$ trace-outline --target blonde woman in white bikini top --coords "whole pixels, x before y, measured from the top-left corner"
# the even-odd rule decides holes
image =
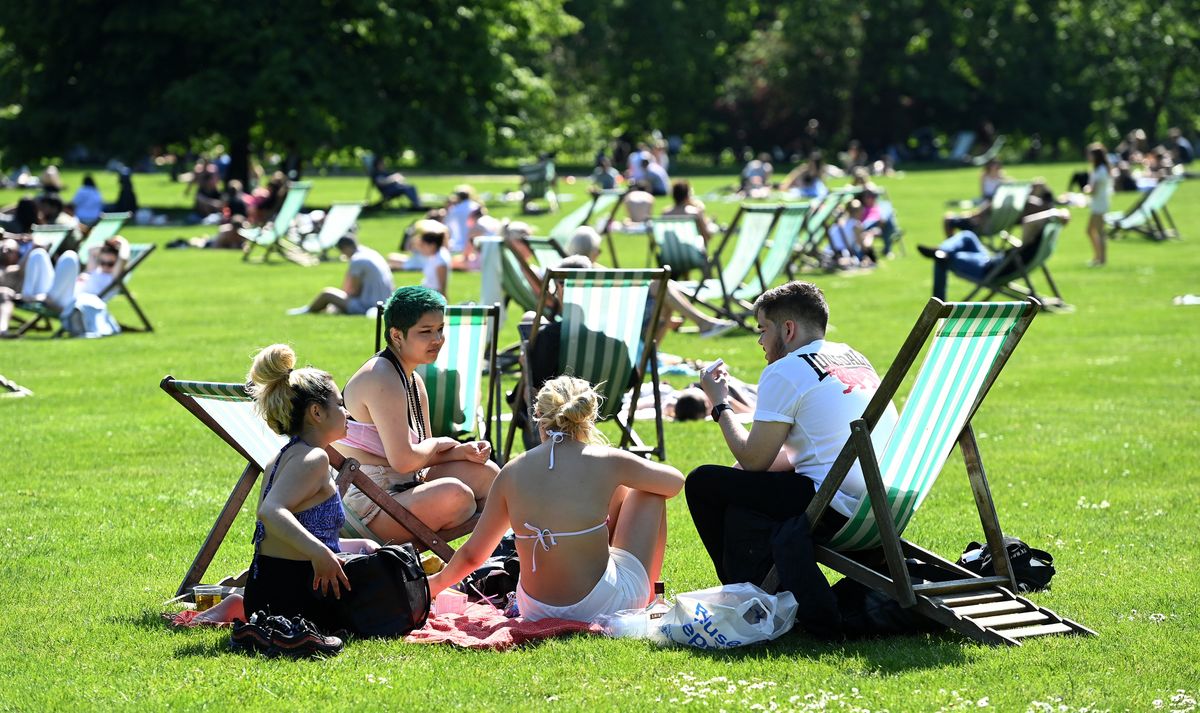
[[[429,578],[432,595],[455,584],[485,561],[509,528],[516,534],[521,567],[518,601],[522,616],[530,620],[551,617],[589,621],[599,614],[648,604],[652,582],[660,576],[666,532],[665,503],[682,489],[684,477],[676,468],[652,462],[606,445],[595,427],[600,398],[587,381],[565,376],[547,382],[538,393],[533,415],[541,430],[543,443],[505,465],[497,477],[474,533],[443,571]]]

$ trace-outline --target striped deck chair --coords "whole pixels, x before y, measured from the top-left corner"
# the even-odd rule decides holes
[[[539,294],[534,288],[534,284],[541,285],[532,267],[515,252],[511,245],[504,243],[501,247],[501,286],[506,298],[515,302],[524,311],[532,311],[538,308]]]
[[[1027,202],[1032,190],[1032,184],[1027,182],[1007,182],[999,185],[990,200],[990,210],[987,219],[977,233],[982,237],[996,236],[1004,232],[1011,230],[1019,224]]]
[[[58,256],[67,245],[67,239],[73,231],[71,226],[56,225],[32,225],[31,236],[35,244],[45,249],[52,260],[56,261]]]
[[[140,326],[135,326],[122,322],[118,323],[122,331],[137,332],[153,332],[153,327],[128,287],[128,282],[134,270],[156,249],[157,244],[148,243],[129,245],[130,253],[129,258],[122,271],[105,290],[97,296],[105,302],[109,302],[118,295],[124,295],[140,321]],[[42,331],[51,331],[55,320],[60,321],[60,327],[54,334],[58,337],[66,332],[61,323],[62,316],[58,310],[52,309],[43,303],[27,302],[18,302],[16,308],[26,314],[20,315],[23,322],[15,335],[19,337],[33,330]]]
[[[673,278],[682,279],[693,270],[700,270],[703,274],[702,280],[708,277],[710,267],[705,240],[701,234],[695,216],[660,216],[649,221],[648,231],[651,237],[659,266],[670,266]]]
[[[1167,203],[1182,183],[1183,177],[1173,176],[1161,180],[1132,207],[1125,211],[1114,211],[1107,213],[1104,217],[1109,237],[1114,239],[1120,237],[1126,232],[1138,232],[1147,238],[1159,241],[1179,237],[1177,226],[1167,210]]]
[[[459,439],[472,435],[495,445],[501,431],[500,413],[501,389],[497,364],[497,345],[500,316],[500,305],[448,305],[445,310],[445,341],[436,362],[418,368],[429,397],[430,421],[430,436],[444,436]],[[383,348],[384,334],[383,318],[384,302],[377,304],[375,343],[376,353]],[[486,391],[483,376],[486,372],[488,376]],[[499,459],[498,449],[493,447],[493,453]]]
[[[788,268],[789,275],[794,275],[797,270],[796,266],[820,267],[821,263],[821,246],[828,238],[829,227],[836,219],[839,211],[857,195],[858,190],[839,189],[830,192],[823,198],[811,206],[802,231],[802,239],[797,250],[797,256]]]
[[[314,255],[320,260],[327,260],[329,250],[333,249],[339,239],[351,233],[363,207],[362,203],[356,202],[341,202],[332,204],[325,217],[320,231],[303,237],[300,244],[303,250]]]
[[[744,326],[746,315],[752,312],[750,305],[739,301],[735,295],[746,288],[753,272],[759,285],[764,283],[759,256],[778,219],[781,207],[773,204],[755,205],[743,204],[723,238],[712,260],[717,276],[699,281],[677,283],[698,304],[725,318],[736,320]],[[735,231],[737,238],[727,262],[721,263],[721,258]]]
[[[810,212],[808,203],[797,203],[782,205],[766,253],[761,259],[759,271],[752,272],[748,277],[745,285],[735,290],[733,297],[741,303],[752,304],[757,297],[767,290],[786,270],[800,239]]]
[[[1040,307],[1036,301],[1001,303],[946,303],[931,298],[861,418],[850,424],[851,435],[807,510],[810,523],[818,523],[854,461],[860,462],[867,491],[847,523],[826,541],[815,544],[817,561],[963,634],[989,644],[1017,645],[1025,638],[1056,633],[1095,634],[1019,596],[980,455],[970,421]],[[956,443],[962,452],[981,523],[998,575],[983,578],[900,537],[929,491]],[[871,433],[931,334],[932,338],[927,355],[892,433],[878,454]],[[904,558],[921,560],[945,576],[913,585]],[[886,567],[868,564],[880,558],[854,554],[881,548]],[[773,570],[764,584],[772,590],[777,586],[777,574]]]
[[[277,253],[286,259],[298,262],[305,261],[289,244],[289,237],[293,222],[300,212],[312,186],[312,182],[291,182],[282,204],[271,222],[266,227],[241,230],[240,235],[247,240],[243,256],[243,261],[248,261],[257,246],[263,248],[262,262],[268,261],[272,253]]]
[[[661,406],[658,402],[659,384],[656,347],[654,337],[665,300],[669,275],[666,269],[614,270],[552,270],[546,272],[542,287],[542,295],[528,342],[522,344],[523,363],[527,364],[539,337],[542,315],[552,291],[561,296],[562,312],[557,371],[590,381],[604,397],[600,418],[613,418],[621,432],[618,447],[643,455],[666,459]],[[649,375],[656,395],[656,443],[648,446],[634,429],[634,414],[641,385]],[[519,386],[526,404],[531,404],[539,384],[533,384],[526,371]],[[513,420],[504,446],[506,459],[510,453],[516,426]],[[624,395],[631,393],[632,397],[627,415],[621,414]],[[644,318],[651,300],[653,305],[649,318]]]
[[[102,213],[98,222],[91,228],[86,237],[77,250],[82,260],[86,262],[90,250],[100,246],[109,239],[117,235],[126,221],[133,217],[129,211],[119,213]]]
[[[542,268],[555,268],[566,256],[562,247],[555,238],[533,237],[526,237],[519,239],[529,250]]]
[[[159,386],[246,460],[241,474],[178,589],[177,596],[190,592],[192,586],[200,583],[220,546],[260,475],[286,442],[286,438],[271,431],[263,419],[256,414],[244,384],[231,383],[182,381],[166,375]],[[454,553],[446,542],[463,535],[470,530],[435,533],[368,478],[362,475],[357,462],[329,449],[331,464],[338,469],[337,486],[343,495],[351,484],[358,487],[390,516],[415,535],[417,549],[431,549],[445,560]],[[370,536],[349,525],[351,513],[347,512],[349,526],[341,531],[344,537]]]
[[[605,190],[590,195],[588,201],[561,219],[548,233],[564,249],[577,228],[592,223],[601,234],[607,233],[609,223],[615,215],[625,194],[623,190]]]
[[[1052,220],[1045,223],[1034,254],[1026,261],[1015,247],[1007,250],[1005,259],[978,282],[959,275],[975,284],[963,301],[971,301],[983,291],[982,300],[989,300],[998,294],[1017,299],[1035,298],[1045,307],[1067,312],[1072,309],[1064,300],[1049,271],[1046,263],[1053,254],[1064,225],[1061,220]],[[1053,296],[1038,294],[1030,276],[1040,268]]]

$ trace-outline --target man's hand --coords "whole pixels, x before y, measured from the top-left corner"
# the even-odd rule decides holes
[[[701,388],[714,406],[727,400],[729,391],[727,380],[728,372],[723,364],[710,371],[705,372],[701,380]]]

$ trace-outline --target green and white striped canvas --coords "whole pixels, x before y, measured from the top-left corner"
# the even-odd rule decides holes
[[[740,288],[754,269],[757,259],[765,244],[775,220],[778,205],[759,205],[757,206],[743,206],[739,233],[731,256],[721,272],[721,277],[704,280],[695,296],[699,300],[706,302],[723,298]],[[695,292],[698,282],[679,282],[680,287],[689,292]]]
[[[263,470],[287,442],[287,437],[274,433],[254,410],[253,401],[247,393],[245,385],[235,383],[172,381],[168,384],[175,391],[193,400],[233,439],[235,447]]]
[[[503,245],[501,249],[501,285],[503,292],[523,310],[528,311],[533,311],[537,309],[538,300],[521,267],[520,259],[514,254],[509,246]]]
[[[448,305],[445,311],[445,342],[435,363],[421,366],[417,370],[424,382],[429,399],[431,435],[455,437],[469,433],[482,435],[484,430],[479,416],[484,387],[483,369],[492,319],[499,318],[494,307],[470,305]]]
[[[87,237],[77,251],[81,257],[85,261],[90,250],[99,246],[109,239],[117,235],[126,221],[133,215],[127,211],[120,213],[102,213],[99,220],[90,230]]]
[[[692,270],[705,268],[708,262],[705,241],[699,230],[694,216],[663,216],[651,220],[651,228],[658,254],[660,266],[670,266],[673,275],[680,276],[684,275]]]
[[[541,267],[547,269],[555,267],[560,263],[563,258],[562,252],[556,241],[552,238],[532,237],[524,239],[538,263]]]
[[[746,281],[746,285],[734,292],[734,297],[741,300],[752,301],[768,289],[777,278],[783,273],[793,254],[810,211],[809,203],[786,204],[781,210],[774,229],[771,243],[761,263],[762,279],[752,270]]]
[[[982,235],[994,235],[1006,230],[1010,230],[1019,223],[1021,216],[1032,190],[1032,183],[1001,183],[990,200],[991,209],[986,225],[980,230]]]
[[[1112,226],[1122,230],[1132,230],[1152,222],[1153,213],[1164,208],[1181,183],[1183,178],[1176,176],[1172,176],[1161,181],[1156,185],[1151,190],[1140,203],[1127,212],[1115,211],[1105,214],[1105,221]]]
[[[621,197],[622,192],[617,190],[609,190],[600,192],[560,220],[549,232],[550,237],[556,241],[561,247],[565,248],[569,240],[577,229],[600,216],[607,217],[612,208]]]
[[[71,226],[55,225],[34,225],[32,228],[32,238],[35,243],[43,248],[53,257],[66,238],[72,231]]]
[[[288,235],[293,222],[301,210],[312,185],[312,182],[294,182],[289,185],[288,191],[281,206],[272,221],[270,230],[257,229],[250,231],[242,231],[242,236],[262,246],[274,245],[280,238]]]
[[[643,349],[644,316],[652,283],[664,277],[662,270],[573,270],[562,282],[562,329],[560,339],[559,362],[560,372],[590,381],[605,398],[601,411],[601,417],[610,417],[619,411],[632,374]]]
[[[899,419],[878,460],[890,507],[898,533],[902,533],[935,481],[974,408],[995,361],[1020,319],[1031,306],[1022,302],[958,303],[951,305],[951,314],[939,323],[926,357]],[[844,551],[867,549],[880,545],[880,535],[868,495],[864,496],[849,522],[828,542],[831,548]]]

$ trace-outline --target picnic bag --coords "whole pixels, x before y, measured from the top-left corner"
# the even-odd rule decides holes
[[[793,627],[798,607],[794,596],[788,591],[773,596],[750,583],[736,583],[676,595],[674,607],[662,618],[661,633],[674,642],[704,649],[732,648],[777,638]]]
[[[422,568],[419,557],[411,544],[387,545],[370,554],[342,555],[343,568],[353,588],[343,592],[335,604],[339,622],[353,634],[365,637],[399,637],[424,626],[430,610],[430,595],[427,578]]]

